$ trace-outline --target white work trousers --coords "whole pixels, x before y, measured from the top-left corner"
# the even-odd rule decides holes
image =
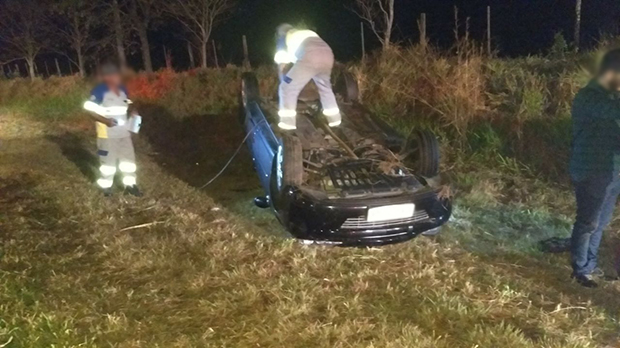
[[[100,177],[97,183],[102,188],[107,189],[112,187],[117,168],[121,171],[123,178],[122,178],[124,186],[131,186],[136,185],[136,169],[134,148],[131,137],[125,137],[121,138],[97,138],[98,155],[100,160]]]
[[[298,99],[299,95],[305,86],[313,79],[318,89],[323,110],[323,113],[331,127],[338,126],[341,122],[341,117],[336,98],[332,89],[331,80],[331,74],[334,63],[334,55],[329,47],[322,47],[314,49],[306,49],[302,57],[295,64],[287,74],[283,77],[279,87],[279,104],[280,128],[289,130],[296,129],[296,114]]]

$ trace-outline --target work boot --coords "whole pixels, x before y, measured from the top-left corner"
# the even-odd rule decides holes
[[[132,185],[134,186],[126,186],[125,189],[125,194],[129,194],[134,196],[137,197],[142,197],[143,195],[143,194],[136,185]]]
[[[280,121],[279,119],[278,127],[283,130],[295,130],[296,128],[296,111],[286,110],[281,110],[277,113],[279,114]]]
[[[113,191],[112,188],[106,188],[102,189],[102,190],[104,197],[111,197],[113,195]]]
[[[574,277],[578,283],[583,286],[589,288],[596,288],[598,287],[598,283],[593,279],[592,275],[587,274],[589,275],[573,275],[573,279]]]
[[[327,109],[329,110],[324,110],[324,115],[328,123],[328,126],[332,128],[337,127],[341,124],[342,117],[338,109]]]

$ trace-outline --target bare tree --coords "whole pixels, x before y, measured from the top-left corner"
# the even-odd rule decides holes
[[[77,66],[81,77],[85,77],[85,57],[87,53],[102,43],[93,38],[93,32],[96,28],[97,20],[96,12],[98,8],[96,1],[88,0],[64,0],[59,3],[57,8],[62,20],[56,22],[55,34],[59,36],[61,40],[69,44],[75,56],[61,52],[67,56],[71,62]]]
[[[34,0],[6,0],[0,8],[0,42],[4,43],[4,49],[10,60],[24,59],[27,62],[29,77],[34,80],[36,74],[35,69],[35,59],[42,49],[46,48],[48,44],[47,37],[49,24],[46,18],[47,7],[38,1]]]
[[[355,0],[356,8],[354,11],[362,20],[366,21],[370,29],[377,37],[381,43],[384,51],[388,50],[391,45],[391,39],[394,23],[394,6],[395,0]]]
[[[580,39],[581,33],[580,35],[581,27],[581,22],[582,4],[582,0],[576,0],[576,8],[575,10],[576,16],[574,34],[574,42],[575,48],[578,52],[580,44]]]
[[[196,40],[200,45],[201,63],[201,67],[207,68],[207,46],[213,30],[216,25],[232,10],[236,2],[235,0],[171,0],[171,4],[168,7],[168,11],[187,28],[188,31],[195,36]]]
[[[138,34],[140,40],[143,62],[145,70],[149,73],[153,71],[148,35],[148,31],[154,20],[160,16],[161,16],[163,8],[163,2],[160,0],[131,0],[129,5],[132,22]]]

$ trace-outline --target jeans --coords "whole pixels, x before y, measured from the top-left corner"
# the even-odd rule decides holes
[[[571,239],[571,247],[573,275],[587,275],[592,273],[597,266],[598,256],[598,251],[602,237],[603,231],[611,221],[617,199],[620,194],[620,177],[616,172],[603,175],[598,175],[582,180],[573,182],[577,204],[577,213]]]

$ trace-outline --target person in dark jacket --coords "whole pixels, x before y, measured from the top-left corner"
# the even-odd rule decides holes
[[[577,205],[576,219],[571,238],[571,246],[573,277],[583,286],[594,287],[598,285],[592,274],[597,272],[598,251],[604,229],[611,221],[616,201],[620,192],[620,101],[618,94],[620,87],[620,50],[612,50],[605,55],[601,64],[597,78],[593,79],[588,85],[579,91],[574,100],[572,111],[573,141],[570,171],[575,193]]]

